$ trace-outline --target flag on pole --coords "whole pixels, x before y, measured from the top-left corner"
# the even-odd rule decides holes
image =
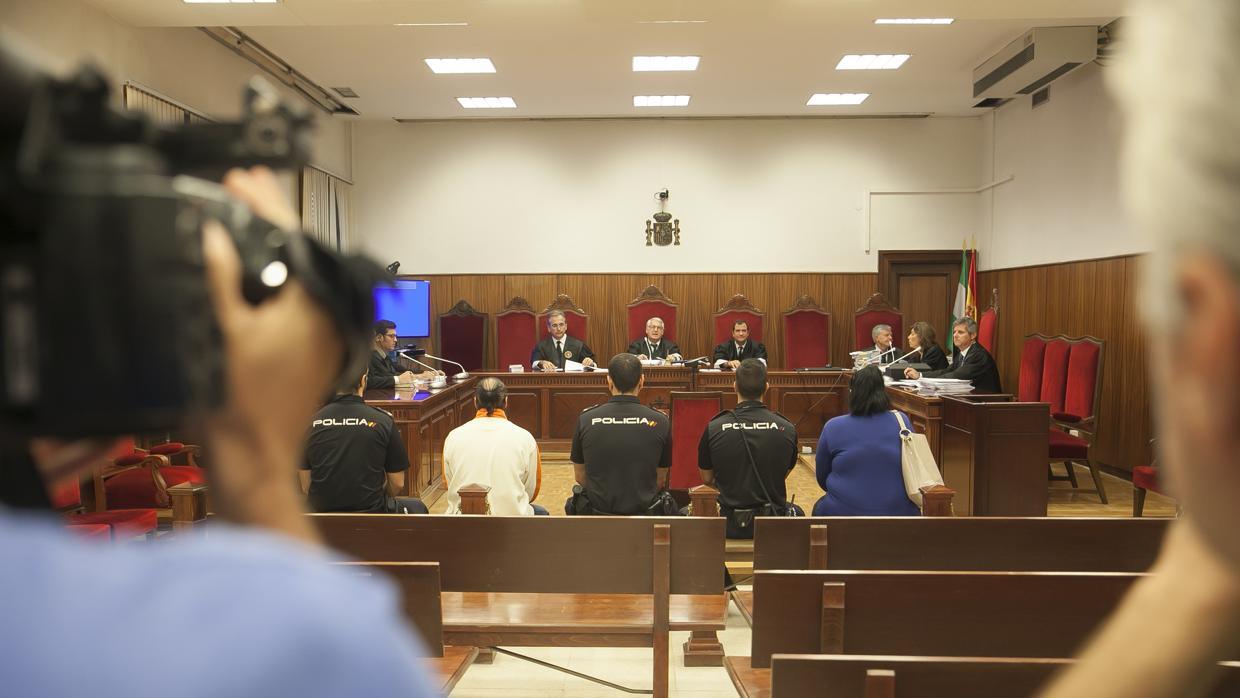
[[[978,309],[977,280],[977,251],[975,246],[969,252],[968,257],[969,261],[968,282],[967,288],[966,307],[965,311],[967,316],[975,320],[979,317]]]
[[[953,307],[953,323],[966,316],[969,264],[966,243],[962,242],[962,263],[955,300]]]

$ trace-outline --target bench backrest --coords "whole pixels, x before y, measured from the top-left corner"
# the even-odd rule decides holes
[[[821,698],[937,698],[945,696],[956,698],[1030,698],[1038,694],[1056,672],[1073,663],[1071,659],[1022,658],[805,655],[776,655],[772,662],[772,698],[790,698],[811,695]],[[1208,695],[1219,698],[1240,695],[1240,663],[1221,663],[1221,680]],[[866,674],[874,670],[894,671],[894,692],[867,689]]]
[[[755,520],[754,569],[784,570],[797,569],[1018,571],[1097,571],[1138,572],[1147,570],[1155,558],[1170,519],[1146,518],[1003,518],[969,517],[946,518],[890,517],[763,517]],[[811,534],[823,539],[822,530],[814,526],[825,526],[825,553],[820,546],[811,546]],[[825,567],[811,565],[811,548],[818,559],[825,559]]]
[[[360,575],[387,575],[400,590],[403,609],[407,620],[412,624],[422,639],[429,656],[443,657],[443,634],[440,571],[438,563],[430,562],[340,562],[334,564]]]
[[[366,514],[310,514],[329,545],[347,555],[363,561],[422,561],[439,563],[444,591],[572,593],[620,593],[649,594],[653,592],[654,525],[670,525],[671,545],[670,594],[714,594],[723,592],[724,520],[720,518],[660,517],[575,517],[439,516]]]
[[[1132,583],[1143,575],[1125,573],[846,571],[758,571],[754,575],[752,667],[768,667],[773,653],[806,653],[1019,657],[1070,657],[1095,627],[1112,612]]]

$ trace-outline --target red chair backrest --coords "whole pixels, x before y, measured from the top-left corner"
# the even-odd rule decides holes
[[[997,311],[992,307],[981,314],[978,323],[978,341],[993,357],[995,353],[995,343],[997,331]]]
[[[702,484],[698,467],[698,445],[703,432],[711,419],[721,411],[722,397],[721,392],[688,392],[672,391],[671,396],[671,421],[673,448],[672,463],[668,488],[674,490],[685,490]]]
[[[535,313],[530,309],[513,308],[515,301],[523,299],[514,299],[514,302],[509,304],[510,309],[497,314],[496,327],[497,368],[505,371],[509,365],[517,364],[529,368],[530,357],[538,338]]]
[[[732,337],[734,322],[742,320],[747,323],[749,331],[749,341],[762,342],[763,335],[764,316],[751,311],[731,310],[720,314],[715,317],[715,344],[723,343]]]
[[[1062,412],[1082,419],[1086,419],[1094,416],[1102,347],[1100,342],[1084,339],[1072,344],[1068,364],[1065,396]]]
[[[76,508],[82,506],[80,483],[76,474],[51,485],[49,489],[49,497],[52,508],[59,511]]]
[[[831,315],[825,311],[809,308],[792,310],[784,314],[783,321],[784,369],[790,369],[825,366],[830,364]]]
[[[658,317],[664,321],[664,337],[670,341],[676,341],[676,333],[677,305],[668,302],[657,300],[641,300],[629,305],[627,309],[627,334],[625,340],[629,342],[645,336],[645,327],[648,320],[653,317]]]
[[[485,367],[485,341],[487,318],[484,314],[470,315],[444,314],[439,317],[439,335],[440,343],[437,354],[443,357],[462,364],[466,371],[474,371]],[[450,364],[439,367],[450,375],[460,370]]]
[[[568,327],[568,336],[578,339],[588,344],[588,316],[583,313],[571,310],[563,310]],[[538,316],[539,339],[547,338],[550,334],[547,326],[548,312],[544,312]]]
[[[1034,335],[1026,338],[1022,348],[1019,377],[1018,400],[1025,402],[1038,402],[1041,398],[1042,375],[1046,348],[1046,340],[1041,337]]]
[[[1067,340],[1062,338],[1056,338],[1048,341],[1044,357],[1040,401],[1050,403],[1050,413],[1062,413],[1066,388],[1068,362],[1071,346]]]
[[[873,329],[876,325],[885,324],[891,326],[894,346],[898,347],[902,344],[904,336],[903,314],[887,302],[881,293],[876,293],[868,300],[866,305],[856,311],[854,315],[854,348],[859,350],[874,347]]]

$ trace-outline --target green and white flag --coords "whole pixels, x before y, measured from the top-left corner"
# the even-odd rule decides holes
[[[962,262],[957,291],[953,307],[953,323],[966,316],[967,295],[969,264],[967,254],[962,244]]]

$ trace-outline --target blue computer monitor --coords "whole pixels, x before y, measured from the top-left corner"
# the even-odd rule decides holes
[[[430,294],[429,281],[419,280],[396,280],[393,286],[382,286],[374,288],[375,319],[386,319],[396,323],[398,337],[430,337]]]

